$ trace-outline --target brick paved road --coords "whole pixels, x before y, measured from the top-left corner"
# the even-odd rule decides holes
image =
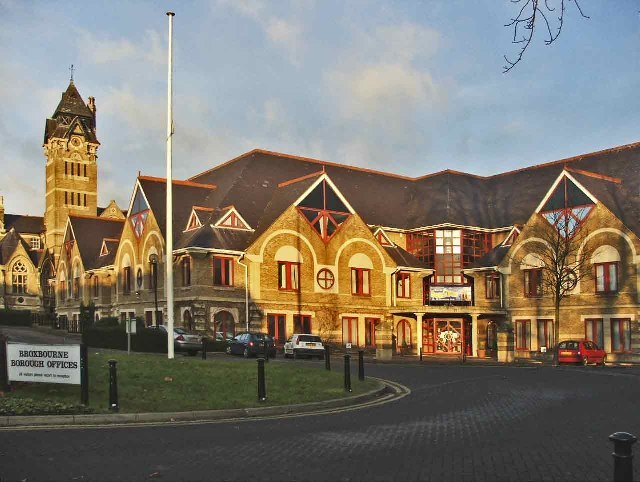
[[[309,417],[203,425],[8,432],[0,432],[0,476],[4,480],[215,480],[482,480],[612,480],[611,444],[606,437],[619,429],[640,435],[638,404],[640,397],[640,368],[551,368],[460,366],[368,365],[368,373],[401,382],[411,388],[412,394],[395,402],[365,410]],[[304,369],[314,369],[318,364],[305,364]]]

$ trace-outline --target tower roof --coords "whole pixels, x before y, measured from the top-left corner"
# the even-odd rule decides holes
[[[94,117],[92,113],[84,102],[73,81],[70,81],[69,85],[66,91],[62,93],[61,99],[53,115],[54,118],[61,114],[70,114],[74,116],[79,116],[91,118]]]

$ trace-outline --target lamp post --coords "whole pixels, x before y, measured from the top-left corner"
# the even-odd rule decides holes
[[[155,254],[151,254],[149,257],[149,261],[151,265],[151,273],[154,292],[154,300],[155,310],[153,318],[155,320],[155,324],[158,325],[158,311],[157,288],[157,272],[158,256]]]

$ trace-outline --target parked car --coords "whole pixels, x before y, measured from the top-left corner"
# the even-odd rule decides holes
[[[311,358],[316,357],[324,360],[325,350],[320,337],[316,335],[306,334],[293,334],[284,345],[284,357],[287,358],[289,357],[298,358],[302,356],[307,356]]]
[[[202,337],[198,335],[190,333],[183,329],[176,326],[173,330],[174,342],[174,350],[178,352],[188,353],[191,356],[195,356],[202,348]],[[149,326],[147,329],[157,330],[166,334],[167,333],[167,329],[165,325]]]
[[[273,338],[269,334],[245,332],[239,334],[229,341],[226,351],[229,354],[236,355],[242,355],[246,358],[258,355],[262,356],[265,351],[265,343],[268,356],[273,358],[276,357],[276,350]]]
[[[581,363],[586,366],[590,363],[594,363],[604,365],[607,355],[604,349],[599,348],[593,341],[587,340],[566,340],[559,343],[558,348],[558,363]]]

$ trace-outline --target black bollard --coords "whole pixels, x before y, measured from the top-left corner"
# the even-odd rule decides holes
[[[345,391],[352,392],[351,384],[350,369],[350,360],[351,356],[349,354],[345,354],[344,357],[344,385]]]
[[[419,357],[421,363],[423,360],[423,349],[424,348],[420,347],[419,352]]]
[[[117,362],[116,360],[108,360],[109,368],[109,410],[115,412],[119,411],[118,397],[117,384],[117,370],[116,366]]]
[[[88,369],[89,371],[88,360],[88,349],[86,344],[82,343],[80,346],[80,358],[81,380],[81,404],[87,406],[89,403],[89,376]]]
[[[330,351],[330,347],[327,345],[326,344],[324,348],[325,350],[325,366],[326,370],[330,371],[331,369]]]
[[[637,438],[632,434],[625,432],[617,432],[609,436],[609,440],[614,443],[614,450],[612,454],[614,461],[614,482],[629,482],[633,481],[633,474],[632,461],[633,457],[632,450],[632,444],[636,442]]]
[[[257,362],[258,364],[258,401],[262,402],[266,400],[266,391],[265,370],[265,364],[264,366],[265,360],[262,358],[258,358]]]
[[[7,354],[6,344],[9,338],[0,334],[0,391],[9,391],[10,387],[8,377]]]
[[[364,381],[365,380],[364,369],[364,352],[363,350],[359,350],[358,355],[358,377],[360,381]]]
[[[207,339],[208,338],[204,337],[202,339],[202,359],[205,360],[207,359]]]
[[[267,342],[266,337],[263,342],[263,355],[265,359],[265,362],[269,363],[269,351],[267,346]]]

